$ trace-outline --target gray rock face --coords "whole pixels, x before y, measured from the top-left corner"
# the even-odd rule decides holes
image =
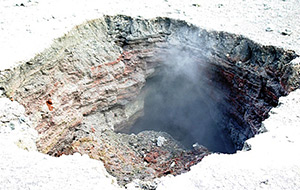
[[[137,19],[124,16],[107,16],[103,18],[89,21],[76,27],[64,36],[56,40],[51,47],[27,62],[11,70],[0,71],[0,87],[4,92],[6,96],[24,105],[27,115],[35,122],[39,137],[37,144],[38,149],[42,152],[57,156],[77,152],[89,154],[93,158],[103,160],[110,172],[117,176],[123,176],[122,181],[126,183],[134,178],[144,178],[139,175],[132,174],[130,179],[124,179],[125,168],[117,166],[117,161],[108,165],[109,154],[120,154],[113,148],[102,147],[101,142],[109,142],[116,134],[113,130],[118,131],[128,128],[143,114],[145,93],[143,89],[147,78],[155,76],[159,68],[172,68],[172,64],[165,65],[167,55],[175,48],[180,51],[188,51],[190,59],[199,67],[203,69],[203,76],[209,87],[214,88],[216,92],[222,93],[222,101],[218,99],[218,94],[211,94],[222,114],[222,118],[219,122],[220,129],[231,138],[237,149],[241,149],[245,140],[258,133],[263,120],[268,117],[269,110],[278,103],[278,98],[299,87],[299,61],[290,62],[298,56],[292,51],[287,51],[270,46],[262,46],[244,37],[222,32],[207,31],[182,21],[165,18],[158,18],[151,20]],[[155,170],[152,161],[156,159],[154,153],[160,151],[154,150],[146,161],[152,169],[147,178],[160,176],[161,171]],[[190,156],[186,169],[201,159]],[[208,152],[203,147],[200,152],[201,158]],[[128,148],[133,152],[137,148],[133,145]],[[125,159],[124,164],[137,162]],[[138,160],[143,163],[145,157],[141,156]],[[182,170],[178,169],[169,173],[177,173]],[[170,163],[171,159],[166,159],[164,163]],[[119,152],[127,149],[118,148]],[[132,167],[129,172],[136,171]],[[104,149],[109,151],[104,155]],[[111,169],[115,167],[119,172]]]

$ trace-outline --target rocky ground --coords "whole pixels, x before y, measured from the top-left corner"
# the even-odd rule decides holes
[[[190,170],[190,167],[201,161],[203,157],[208,155],[209,153],[207,149],[198,145],[192,151],[187,151],[167,133],[150,131],[144,131],[136,135],[117,134],[111,131],[101,133],[101,135],[92,139],[90,138],[86,138],[80,139],[72,143],[72,149],[81,153],[89,155],[92,159],[100,159],[104,164],[107,170],[111,175],[116,176],[117,180],[120,185],[125,185],[135,179],[138,179],[146,181],[151,181],[156,177],[161,177],[169,174],[174,175],[184,173]]]
[[[2,1],[0,14],[3,19],[0,24],[1,30],[1,65],[2,69],[10,67],[20,60],[27,60],[50,44],[53,38],[60,36],[76,24],[80,24],[84,19],[98,18],[104,13],[114,14],[120,13],[146,17],[161,16],[168,16],[183,19],[210,29],[222,30],[242,34],[260,43],[276,45],[299,52],[299,24],[298,1],[268,1],[263,3],[258,1],[238,1],[233,3],[229,1],[191,1],[183,3],[178,2],[158,1],[141,3],[137,1],[119,2],[110,1],[97,3],[93,1],[78,2],[74,1],[66,1],[62,3],[58,1]],[[189,185],[191,189],[214,189],[218,188],[229,189],[235,188],[240,189],[297,189],[299,185],[299,164],[295,161],[300,159],[296,148],[299,143],[295,137],[299,133],[298,124],[299,126],[297,100],[300,95],[297,91],[282,99],[283,103],[265,123],[268,132],[249,140],[252,150],[247,152],[240,152],[234,155],[211,155],[205,158],[203,162],[194,167],[192,171],[175,178],[164,178],[152,184],[143,183],[136,181],[127,187],[134,188],[138,186],[154,186],[163,189],[180,189],[185,188]],[[1,139],[3,153],[1,159],[1,189],[18,189],[35,188],[52,189],[59,184],[64,189],[69,189],[69,185],[75,189],[82,187],[92,189],[101,187],[110,189],[115,187],[110,185],[113,180],[105,178],[106,174],[100,162],[90,161],[86,158],[65,156],[60,159],[55,159],[33,152],[16,151],[14,143],[23,149],[34,150],[34,132],[30,132],[26,117],[22,116],[22,109],[13,119],[7,110],[14,110],[19,108],[8,109],[11,105],[6,99],[1,107],[4,114],[2,122]],[[79,179],[75,177],[82,174],[82,168],[71,167],[82,161],[86,168],[83,177]],[[157,155],[144,155],[145,162],[152,163]],[[24,176],[15,176],[16,171],[23,171]],[[45,168],[38,164],[42,160],[46,160]],[[20,126],[21,132],[15,133],[15,126]],[[278,149],[285,152],[278,155]],[[95,180],[91,183],[88,179]],[[289,114],[284,114],[289,110]],[[278,115],[278,119],[273,115]],[[87,163],[97,163],[93,165]],[[72,9],[68,8],[72,5]]]

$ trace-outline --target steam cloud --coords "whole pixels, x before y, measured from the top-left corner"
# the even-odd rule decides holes
[[[207,66],[204,61],[198,57],[187,48],[172,48],[161,55],[163,62],[162,66],[155,76],[148,80],[145,88],[146,92],[144,116],[135,123],[130,132],[137,133],[146,130],[164,131],[170,134],[175,139],[183,144],[187,148],[191,148],[194,143],[198,143],[205,146],[211,151],[231,153],[235,151],[231,142],[227,137],[223,135],[218,125],[221,117],[223,113],[217,108],[217,103],[222,100],[222,93],[216,90],[205,75],[205,69]]]

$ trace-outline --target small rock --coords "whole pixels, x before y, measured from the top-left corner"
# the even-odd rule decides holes
[[[170,168],[174,167],[175,166],[175,162],[172,162],[170,166]]]
[[[15,130],[15,124],[11,122],[10,121],[9,125],[11,129],[11,130]]]
[[[288,29],[284,29],[286,30],[279,32],[283,35],[286,36],[290,36],[292,33],[292,31]]]
[[[243,148],[242,149],[243,151],[247,151],[251,150],[251,145],[249,143],[245,142]]]
[[[131,181],[130,180],[128,177],[124,177],[124,181],[127,182]]]
[[[198,4],[192,4],[192,6],[196,7],[200,7],[200,5]]]
[[[146,155],[146,158],[145,156],[144,161],[146,161],[148,163],[155,163],[153,164],[157,163],[157,160],[151,155]]]
[[[251,48],[249,46],[248,42],[245,40],[241,40],[239,44],[240,45],[238,45],[234,48],[231,56],[230,56],[232,61],[238,62],[239,61],[244,62],[248,61],[251,57],[252,53]]]
[[[153,190],[157,189],[157,184],[155,182],[145,181],[146,182],[141,182],[141,188],[144,189],[149,190]]]
[[[274,30],[272,28],[268,27],[264,30],[267,32],[272,32]]]
[[[24,115],[23,115],[19,117],[19,123],[22,123],[26,121],[26,119]]]
[[[166,140],[164,137],[160,136],[157,138],[157,146],[161,147]]]
[[[269,180],[268,182],[268,180],[263,180],[265,181],[261,181],[260,184],[268,185]]]
[[[197,143],[196,143],[191,146],[195,149],[196,149],[201,146]]]
[[[258,133],[263,133],[268,131],[265,126],[266,125],[262,124],[258,131]]]

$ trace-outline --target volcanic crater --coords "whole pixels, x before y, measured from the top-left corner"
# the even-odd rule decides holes
[[[68,155],[77,152],[88,155],[92,158],[103,161],[107,171],[118,179],[119,184],[126,184],[135,179],[149,180],[169,174],[179,174],[187,171],[211,152],[230,153],[251,148],[243,142],[266,129],[260,124],[266,119],[271,108],[278,105],[278,99],[299,87],[299,66],[291,61],[299,56],[294,52],[271,46],[264,46],[242,36],[218,31],[209,31],[183,21],[165,18],[144,19],[118,15],[88,21],[74,28],[62,37],[55,40],[51,47],[38,54],[32,59],[10,70],[0,71],[0,87],[11,100],[21,103],[26,109],[26,113],[31,119],[39,135],[37,146],[39,151],[54,156]]]

